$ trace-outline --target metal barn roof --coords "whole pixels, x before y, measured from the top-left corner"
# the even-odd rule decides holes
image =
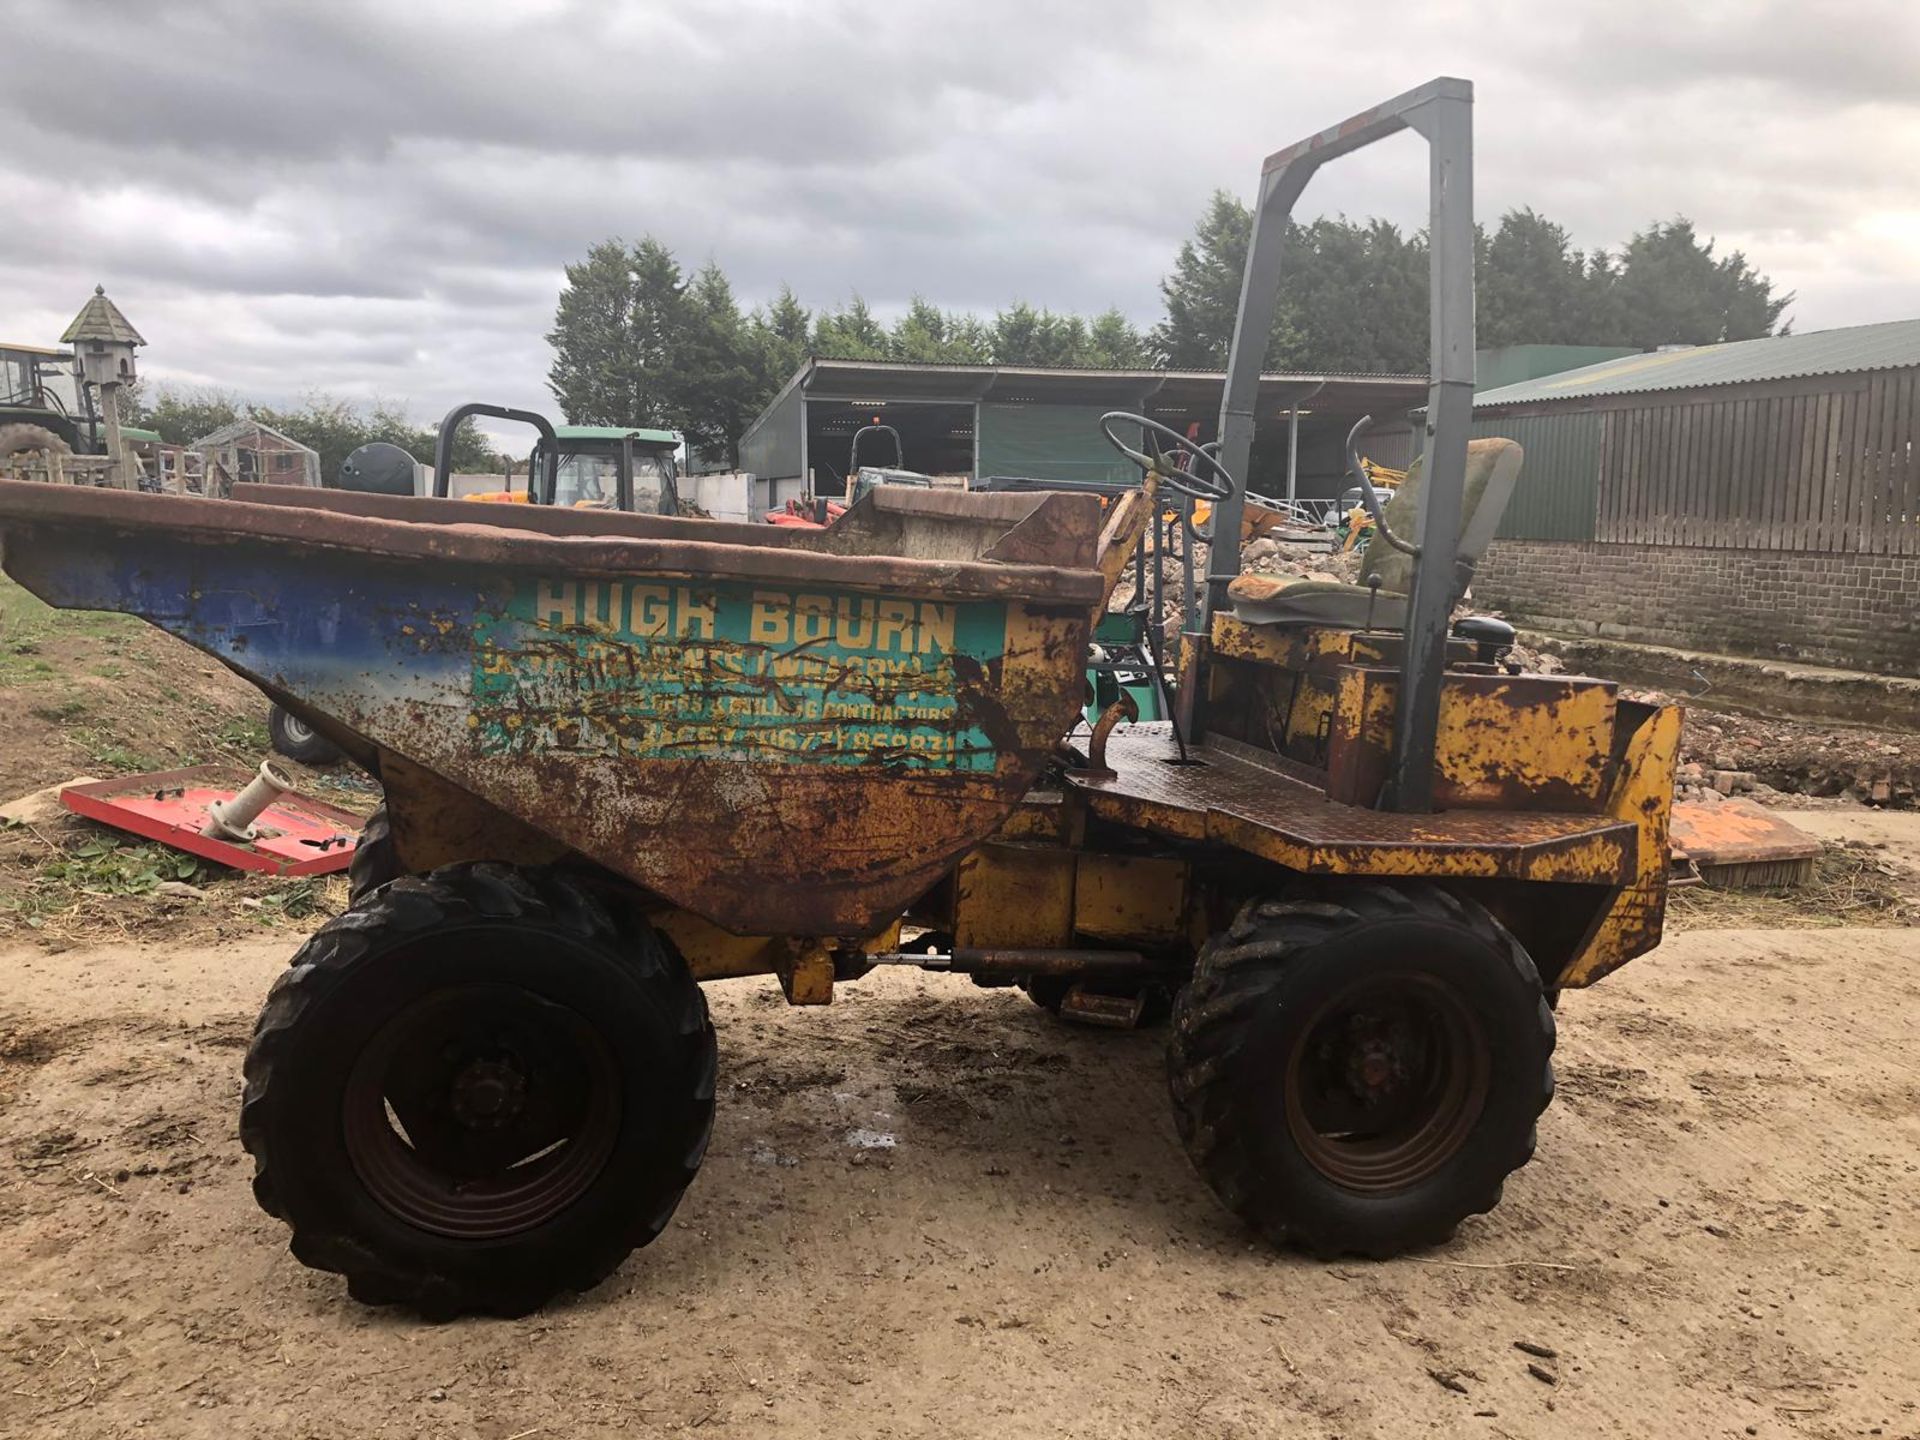
[[[1678,390],[1920,366],[1920,318],[1633,355],[1522,382],[1475,395],[1474,410],[1626,394]]]

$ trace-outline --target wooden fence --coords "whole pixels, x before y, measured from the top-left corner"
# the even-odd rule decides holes
[[[1601,446],[1596,539],[1686,546],[1894,554],[1920,553],[1920,459],[1914,452],[1918,369],[1823,379],[1822,389],[1639,408],[1608,413]]]
[[[1671,546],[1894,555],[1920,554],[1920,367],[1663,394],[1602,397],[1578,407],[1525,407],[1476,415],[1475,434],[1510,434],[1528,447],[1527,465],[1503,534],[1517,538],[1576,539]]]

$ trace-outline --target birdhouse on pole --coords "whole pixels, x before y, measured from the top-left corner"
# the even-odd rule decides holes
[[[60,342],[72,345],[83,378],[91,385],[132,384],[137,378],[135,348],[146,343],[112,301],[105,295],[103,286],[96,286],[95,292],[63,334]]]
[[[134,349],[146,343],[104,291],[99,285],[60,339],[73,347],[76,371],[83,382],[99,389],[101,415],[105,423],[107,451],[117,486],[132,489],[137,483],[137,466],[120,435],[119,389],[138,380]]]

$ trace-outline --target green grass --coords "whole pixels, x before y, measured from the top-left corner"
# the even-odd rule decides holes
[[[139,772],[174,768],[174,763],[165,757],[129,748],[117,737],[101,730],[83,728],[72,731],[72,738],[86,755],[93,766],[111,772]]]
[[[62,636],[79,635],[105,639],[111,648],[135,633],[142,622],[133,617],[116,613],[54,610],[8,578],[0,575],[0,688],[40,684],[58,675],[58,668],[39,657],[57,650]]]
[[[29,712],[33,717],[55,724],[62,724],[86,714],[90,707],[88,701],[75,697],[54,704],[30,707]]]
[[[156,843],[134,842],[101,834],[90,836],[41,865],[24,891],[0,901],[30,928],[40,928],[48,914],[70,910],[80,897],[119,897],[149,894],[166,881],[193,881],[202,873],[200,860]]]

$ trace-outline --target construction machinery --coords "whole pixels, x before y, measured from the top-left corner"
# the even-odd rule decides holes
[[[100,418],[92,412],[90,395],[76,383],[71,368],[74,357],[72,351],[20,344],[0,344],[0,459],[21,453],[86,454],[105,453]]]
[[[897,428],[875,422],[856,431],[851,442],[844,500],[834,500],[824,496],[807,496],[791,498],[782,509],[768,511],[764,518],[768,524],[790,527],[820,527],[831,523],[878,485],[932,488],[935,482],[931,476],[905,468],[904,445]],[[892,442],[893,464],[889,466],[864,465],[861,458],[862,442],[887,438]]]
[[[1130,1026],[1172,1014],[1168,1064],[1176,1127],[1201,1178],[1255,1232],[1318,1253],[1382,1256],[1443,1241],[1533,1155],[1535,1122],[1552,1096],[1553,1002],[1659,943],[1678,711],[1630,701],[1602,679],[1512,673],[1502,624],[1453,614],[1521,457],[1510,441],[1467,439],[1473,358],[1470,86],[1443,78],[1275,155],[1263,170],[1216,455],[1140,416],[1108,415],[1102,426],[1146,478],[1108,508],[1084,493],[979,494],[878,485],[823,531],[649,515],[246,487],[230,502],[0,484],[5,570],[51,604],[140,613],[246,676],[381,778],[387,801],[354,855],[352,907],[309,937],[267,999],[248,1055],[240,1127],[261,1205],[290,1226],[293,1253],[370,1302],[511,1315],[599,1281],[663,1229],[701,1161],[713,1119],[717,1052],[700,982],[772,974],[792,1004],[819,1005],[881,964],[908,964],[1013,986],[1066,1016]],[[1209,501],[1215,537],[1238,536],[1257,388],[1290,206],[1321,163],[1409,128],[1431,148],[1434,373],[1421,468],[1382,512],[1361,587],[1240,575],[1237,545],[1216,541],[1175,649],[1148,657],[1168,719],[1130,725],[1125,695],[1081,729],[1091,629],[1172,491]]]
[[[459,406],[442,422],[437,449],[432,494],[443,499],[451,495],[452,440],[461,422],[476,414],[531,424],[539,434],[529,458],[527,488],[469,493],[461,498],[477,501],[529,503],[567,508],[669,516],[681,514],[677,460],[682,438],[672,431],[625,426],[587,425],[554,425],[535,412],[481,404]]]

